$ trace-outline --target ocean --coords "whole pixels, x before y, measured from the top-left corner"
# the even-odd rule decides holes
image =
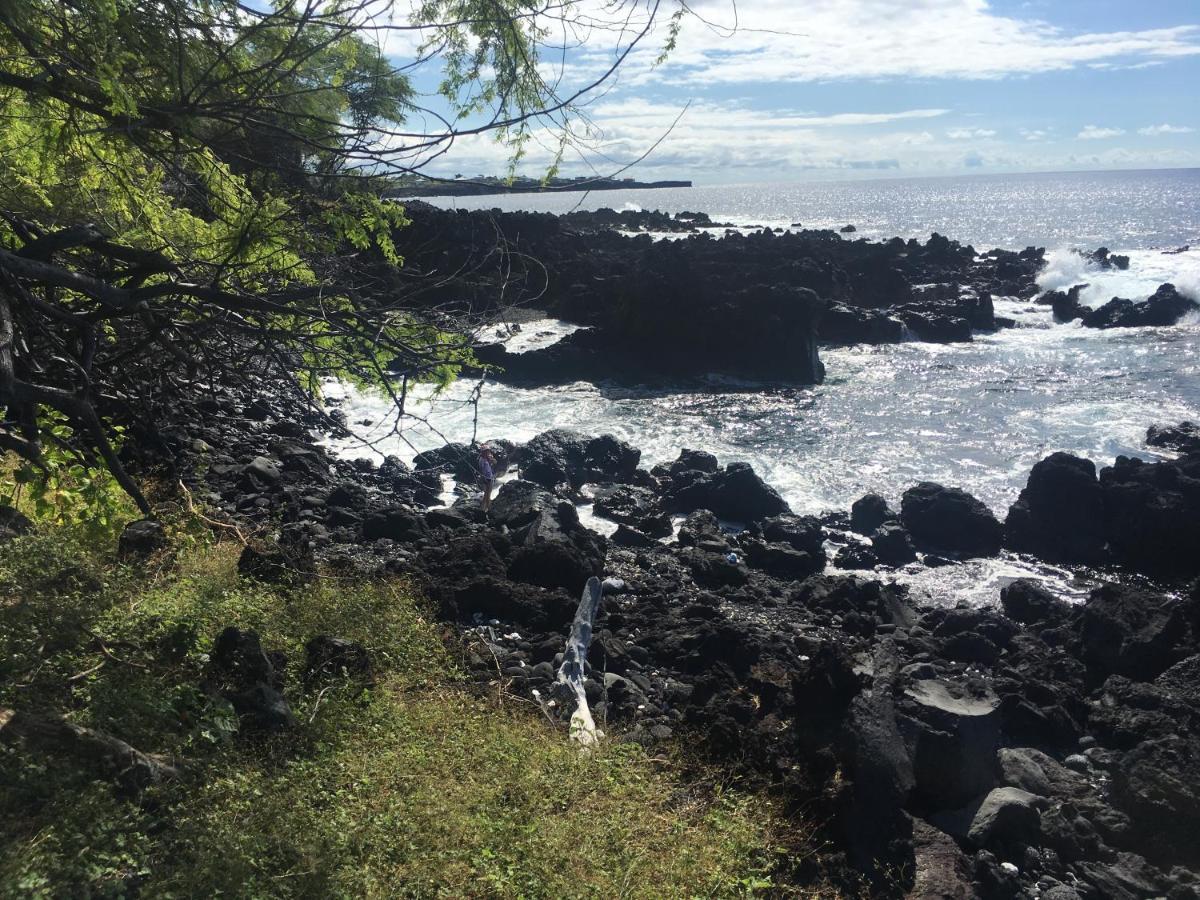
[[[461,383],[419,407],[427,422],[412,424],[400,437],[387,436],[389,407],[384,401],[329,384],[362,440],[337,441],[336,450],[346,456],[412,455],[450,440],[504,438],[521,441],[554,426],[617,434],[642,450],[645,466],[674,458],[682,447],[707,449],[724,461],[749,461],[801,514],[843,509],[868,490],[884,494],[895,504],[906,488],[923,479],[961,487],[983,499],[1002,520],[1035,462],[1056,450],[1068,450],[1107,466],[1119,453],[1153,459],[1143,444],[1148,425],[1200,418],[1200,316],[1168,328],[1096,330],[1054,322],[1046,306],[997,297],[996,314],[1016,319],[1017,327],[951,346],[915,342],[821,350],[828,376],[822,385],[800,388],[717,381],[698,386],[628,388],[584,383],[535,390],[484,384],[477,414],[469,399],[475,384]],[[1095,306],[1115,296],[1143,299],[1166,281],[1200,301],[1200,170],[969,177],[813,184],[745,185],[640,191],[446,198],[441,205],[564,212],[576,207],[707,212],[713,220],[742,226],[856,227],[855,238],[926,237],[934,230],[978,248],[1044,246],[1050,261],[1039,282],[1045,290],[1089,282],[1083,301]],[[896,575],[933,601],[994,602],[999,586],[1014,577],[1033,575],[1055,582],[1061,593],[1081,595],[1088,585],[1059,570],[1009,557],[961,566]],[[1071,250],[1103,246],[1131,257],[1129,271],[1098,271]],[[559,322],[526,325],[525,341],[548,341],[565,331]],[[1167,254],[1187,243],[1194,249]]]

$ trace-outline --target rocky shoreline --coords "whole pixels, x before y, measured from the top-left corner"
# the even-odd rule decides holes
[[[420,583],[444,621],[456,624],[472,678],[535,698],[552,716],[570,712],[553,694],[555,670],[582,583],[594,574],[607,580],[584,687],[607,739],[651,744],[683,737],[754,782],[766,783],[823,821],[832,851],[823,864],[849,883],[864,877],[881,892],[914,886],[916,896],[1193,897],[1200,891],[1195,835],[1200,820],[1200,562],[1200,436],[1192,425],[1152,430],[1150,440],[1181,455],[1152,464],[1124,458],[1097,473],[1091,462],[1056,453],[1039,463],[1004,522],[966,492],[925,482],[908,490],[898,511],[874,495],[819,518],[799,516],[749,468],[686,449],[673,464],[641,469],[638,450],[615,438],[552,430],[526,443],[490,442],[520,477],[504,482],[488,516],[478,508],[473,451],[459,444],[419,455],[415,463],[337,460],[319,443],[320,420],[270,396],[219,392],[165,408],[155,435],[135,434],[127,447],[159,447],[141,466],[162,465],[164,450],[195,498],[269,535],[244,551],[241,568],[248,578],[305,579],[317,572],[402,575]],[[1006,548],[1054,561],[1105,568],[1107,578],[1082,605],[1069,605],[1032,581],[1008,584],[991,609],[923,607],[880,577],[897,566],[944,566]],[[242,708],[248,718],[287,724],[271,685],[239,685],[240,696],[264,697],[265,709]],[[610,540],[581,526],[576,505],[585,498],[618,528]],[[456,504],[435,508],[445,475],[464,485]],[[1158,591],[1129,585],[1127,570],[1157,577]],[[830,563],[863,569],[861,577],[825,573]]]
[[[399,575],[419,585],[451,632],[473,681],[522,695],[562,722],[571,708],[555,687],[566,635],[584,583],[594,575],[605,582],[583,689],[606,738],[650,745],[682,740],[822,824],[821,877],[881,895],[1006,898],[1200,897],[1200,545],[1200,429],[1188,423],[1151,429],[1146,442],[1167,457],[1151,463],[1123,456],[1107,467],[1061,452],[1040,461],[1009,511],[994,511],[952,484],[914,483],[897,508],[869,493],[848,509],[801,517],[748,466],[684,448],[673,462],[643,469],[640,450],[613,436],[550,430],[521,445],[491,436],[507,478],[486,515],[478,504],[476,449],[455,443],[403,460],[338,459],[324,444],[346,419],[307,407],[302,396],[247,377],[239,387],[212,385],[164,399],[130,420],[122,458],[136,471],[188,487],[189,498],[253,536],[238,565],[244,577],[270,581]],[[702,214],[584,212],[565,216],[450,212],[414,203],[417,227],[396,233],[410,274],[470,273],[434,283],[423,301],[500,319],[499,296],[587,327],[546,350],[513,355],[497,344],[479,348],[480,361],[516,381],[675,377],[715,372],[796,382],[819,381],[821,344],[908,339],[954,341],[1010,324],[994,315],[992,296],[1041,300],[1065,318],[1078,304],[1079,289],[1037,297],[1043,250],[977,252],[950,240],[867,242],[824,231],[729,233]],[[1012,581],[987,608],[923,605],[890,576],[1015,553],[1076,571],[1095,586],[1086,602],[1070,604],[1033,580]],[[228,697],[250,728],[287,729],[293,721],[274,667],[239,663],[271,658],[256,636],[229,629],[219,638],[211,689]],[[370,671],[368,649],[325,634],[309,665]],[[1103,306],[1103,328],[1164,306],[1183,314],[1195,306],[1164,285],[1153,304]],[[132,558],[161,545],[161,526],[147,519],[127,527],[120,553]],[[581,507],[613,528],[608,537],[584,526]],[[809,859],[786,876],[799,885],[817,876]],[[1096,251],[1094,264],[1120,267],[1122,258]],[[455,503],[440,505],[449,480],[459,486]]]
[[[897,238],[877,243],[830,230],[786,229],[736,229],[702,214],[603,210],[556,215],[521,212],[444,210],[417,202],[408,207],[419,243],[398,232],[400,248],[416,271],[471,271],[471,284],[431,294],[428,303],[465,306],[478,315],[499,314],[495,301],[532,306],[583,328],[550,347],[523,353],[510,352],[500,343],[480,343],[475,354],[492,378],[530,386],[583,380],[628,382],[722,374],[744,378],[806,384],[823,380],[820,346],[904,341],[961,342],[1015,323],[995,314],[994,297],[1016,298],[1050,305],[1059,321],[1082,319],[1085,326],[1106,328],[1172,324],[1199,307],[1166,284],[1144,304],[1118,298],[1093,311],[1079,304],[1080,285],[1067,292],[1041,292],[1036,280],[1046,264],[1044,248],[983,251],[934,233],[925,243]],[[1099,268],[1120,268],[1130,262],[1103,249],[1081,254]]]

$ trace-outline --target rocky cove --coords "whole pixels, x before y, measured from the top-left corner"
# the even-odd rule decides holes
[[[705,451],[683,450],[671,464],[642,469],[638,449],[610,436],[550,431],[520,445],[494,440],[501,464],[514,470],[485,516],[470,485],[477,478],[474,451],[461,444],[420,454],[414,463],[338,459],[317,441],[326,420],[271,395],[222,390],[166,409],[161,422],[143,466],[170,460],[199,501],[276,535],[245,550],[239,569],[257,579],[309,579],[318,573],[397,574],[416,580],[463,643],[472,678],[535,699],[553,718],[571,711],[553,692],[566,634],[582,583],[593,574],[606,582],[586,669],[587,698],[607,739],[654,744],[684,738],[751,781],[770,784],[797,807],[817,812],[832,853],[823,863],[848,884],[862,877],[884,893],[911,889],[916,896],[1183,897],[1196,894],[1199,755],[1200,567],[1200,462],[1195,425],[1157,429],[1147,438],[1178,457],[1151,464],[1125,458],[1097,473],[1091,461],[1055,453],[1034,467],[1018,502],[1001,517],[953,485],[913,484],[896,510],[876,495],[820,517],[800,516],[746,464],[725,465]],[[1084,604],[1069,604],[1033,581],[1013,581],[988,608],[924,606],[878,576],[896,567],[946,567],[1005,548],[1087,570],[1097,585]],[[242,715],[287,726],[274,687],[238,685]],[[584,493],[617,528],[610,540],[581,525],[576,507]],[[464,486],[451,506],[438,506],[445,475]],[[130,526],[129,552],[153,536],[152,525]],[[827,574],[830,563],[864,574]]]
[[[1187,422],[1153,428],[1143,439],[1152,460],[1120,455],[1110,466],[1067,451],[1050,453],[1022,474],[1023,490],[1007,508],[991,507],[954,482],[914,479],[895,501],[873,492],[815,515],[800,514],[750,465],[692,447],[647,465],[640,447],[611,434],[552,428],[523,441],[488,435],[504,475],[490,511],[480,508],[477,450],[465,442],[434,445],[411,459],[357,457],[339,443],[356,426],[332,396],[324,411],[252,376],[241,386],[211,384],[156,402],[155,414],[129,421],[123,456],[134,471],[187,485],[190,500],[253,536],[237,566],[245,579],[301,584],[318,578],[403,577],[427,596],[474,683],[526,698],[565,730],[572,707],[558,680],[568,630],[587,579],[604,579],[582,687],[604,739],[655,747],[683,741],[734,776],[771,791],[818,824],[825,853],[794,862],[788,878],[800,885],[819,875],[853,892],[926,897],[1193,897],[1200,893],[1200,793],[1200,429]],[[500,317],[496,288],[588,329],[576,340],[524,355],[481,344],[478,357],[505,378],[693,378],[714,370],[747,378],[802,382],[821,379],[820,349],[845,341],[961,342],[1016,324],[994,314],[993,296],[1045,307],[1064,302],[1039,290],[1044,251],[978,253],[946,239],[861,243],[832,232],[704,236],[716,226],[700,215],[610,214],[493,217],[427,210],[423,245],[403,248],[414,272],[473,271],[469,289],[426,299]],[[225,695],[250,729],[293,728],[279,667],[253,633],[228,628],[214,646],[212,690]],[[1071,573],[1087,596],[1079,603],[1035,579],[1009,579],[982,603],[926,602],[895,576],[959,570],[1002,555]],[[367,648],[327,634],[310,647],[307,670],[371,671]],[[126,527],[121,554],[134,559],[161,545],[161,527],[148,519]],[[504,235],[503,272],[496,268],[497,226]],[[652,241],[647,230],[691,237]]]

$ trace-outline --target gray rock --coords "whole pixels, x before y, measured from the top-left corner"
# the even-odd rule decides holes
[[[123,559],[143,558],[166,546],[168,542],[164,529],[160,522],[152,519],[143,519],[127,524],[121,534],[118,544],[118,556]]]
[[[1034,844],[1040,835],[1040,813],[1038,807],[1043,801],[1037,795],[1012,787],[994,788],[984,799],[976,811],[967,832],[967,838],[976,845],[983,847],[998,842],[1028,844]]]
[[[906,896],[912,900],[971,900],[976,896],[972,883],[970,861],[962,852],[952,838],[933,826],[916,819],[913,823],[914,880],[912,889]]]
[[[915,681],[906,688],[900,709],[905,715],[899,725],[913,761],[917,784],[915,793],[921,802],[934,809],[951,809],[960,807],[989,790],[995,784],[995,761],[1000,733],[1000,700],[989,688],[972,688],[942,679]]]

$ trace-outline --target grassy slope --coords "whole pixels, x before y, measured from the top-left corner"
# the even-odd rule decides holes
[[[418,600],[402,582],[365,583],[323,578],[315,586],[286,590],[248,584],[236,575],[237,544],[216,542],[196,528],[176,527],[171,551],[145,565],[125,566],[113,562],[114,533],[48,525],[0,548],[0,706],[59,711],[78,722],[111,732],[145,751],[179,754],[190,762],[190,782],[151,790],[137,800],[123,799],[70,764],[0,749],[0,896],[414,896],[737,896],[766,888],[787,829],[768,800],[725,788],[670,757],[653,759],[637,748],[612,743],[593,755],[579,755],[557,731],[512,697],[475,694],[458,681],[454,660]],[[289,699],[302,724],[298,733],[265,741],[235,734],[236,716],[197,690],[209,645],[221,627],[231,624],[258,630],[267,649],[283,649],[290,659]],[[366,643],[381,677],[370,692],[348,685],[304,693],[298,678],[304,640],[322,632]]]

